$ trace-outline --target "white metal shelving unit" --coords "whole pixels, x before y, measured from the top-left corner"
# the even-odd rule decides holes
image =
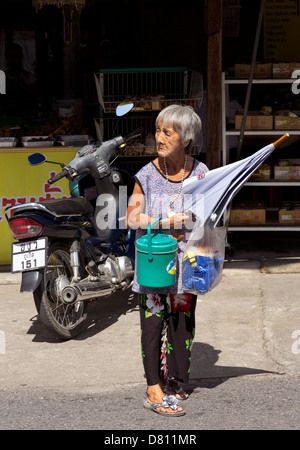
[[[232,78],[226,79],[224,72],[222,75],[222,164],[225,165],[229,163],[229,136],[240,136],[240,130],[227,130],[227,123],[229,100],[229,85],[248,85],[248,79],[234,79]],[[228,231],[300,231],[300,226],[286,225],[279,225],[241,226],[228,226]],[[244,136],[264,137],[269,136],[280,136],[288,132],[292,136],[300,136],[300,130],[244,130]],[[278,186],[282,187],[295,186],[300,188],[300,182],[294,181],[281,181],[272,180],[268,181],[250,181],[244,184],[247,186],[254,187],[261,186],[269,187]],[[263,84],[269,85],[274,84],[291,84],[296,81],[294,78],[290,79],[252,79],[252,85]],[[224,214],[224,220],[227,225],[229,224],[230,209],[227,209]]]
[[[185,67],[168,67],[166,68],[152,68],[104,69],[95,74],[95,79],[100,109],[100,118],[95,121],[98,138],[100,140],[106,139],[110,130],[110,125],[109,121],[114,117],[116,106],[121,102],[125,100],[133,101],[134,107],[131,112],[123,121],[123,134],[132,130],[132,124],[140,122],[143,128],[143,136],[134,143],[139,145],[140,150],[135,153],[138,155],[148,154],[144,151],[146,136],[150,133],[154,133],[154,125],[155,119],[160,110],[167,106],[175,103],[189,105],[195,109],[199,109],[201,105],[203,96],[203,80],[201,74],[193,70],[189,70]]]

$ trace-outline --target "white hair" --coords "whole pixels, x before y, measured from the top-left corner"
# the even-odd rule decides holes
[[[202,125],[200,117],[196,113],[193,108],[187,105],[179,105],[173,104],[163,109],[157,116],[155,124],[156,128],[158,127],[161,122],[163,122],[165,126],[171,126],[177,132],[180,137],[181,142],[185,143],[185,142],[189,141],[189,143],[185,150],[189,153],[194,145],[195,145],[200,138],[202,139]]]

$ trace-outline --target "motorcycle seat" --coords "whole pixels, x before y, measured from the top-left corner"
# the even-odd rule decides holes
[[[56,199],[43,201],[42,203],[48,210],[56,215],[66,216],[67,215],[77,215],[88,214],[93,213],[93,208],[90,202],[86,198],[82,197],[77,198],[63,199]]]

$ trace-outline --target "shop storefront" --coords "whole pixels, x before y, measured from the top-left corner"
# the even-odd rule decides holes
[[[136,104],[131,118],[118,124],[118,132],[125,133],[143,124],[144,128],[143,140],[130,148],[125,158],[120,160],[120,167],[133,173],[155,156],[153,126],[155,117],[163,103],[178,99],[188,102],[191,89],[191,70],[186,69],[187,55],[183,58],[171,47],[167,60],[164,55],[154,56],[157,37],[153,36],[154,48],[148,49],[144,34],[150,28],[150,21],[144,19],[150,14],[154,21],[159,19],[154,13],[158,5],[152,6],[146,2],[124,1],[54,0],[16,0],[8,2],[4,0],[3,13],[0,19],[0,68],[6,73],[6,93],[0,97],[0,148],[1,168],[5,167],[0,187],[1,211],[0,229],[1,237],[0,264],[10,263],[10,247],[12,240],[4,215],[5,208],[13,204],[69,196],[67,182],[63,181],[52,187],[45,182],[56,167],[46,163],[38,168],[30,167],[27,162],[27,156],[35,150],[46,155],[48,159],[65,163],[72,159],[78,147],[70,142],[79,136],[90,142],[111,138],[117,121],[114,112],[116,105],[130,94]],[[108,110],[101,102],[94,75],[99,70],[109,68],[117,72],[123,67],[150,67],[155,65],[154,74],[169,74],[168,66],[175,66],[180,68],[172,74],[180,73],[180,86],[175,81],[175,97],[167,92],[166,80],[161,93],[162,86],[155,87],[153,82],[145,90],[119,91],[114,93],[114,106]],[[193,6],[187,15],[196,17],[195,8],[200,11],[203,5],[201,1],[199,6]],[[199,95],[194,92],[192,102],[200,100]],[[138,84],[145,76],[139,71]],[[183,83],[184,74],[189,74],[189,80]],[[163,10],[167,11],[169,5],[163,4]],[[197,66],[193,73],[199,73]]]
[[[288,0],[257,2],[242,0],[190,0],[186,2],[163,0],[3,0],[0,21],[0,69],[6,72],[6,95],[0,95],[0,152],[2,174],[0,183],[0,225],[1,237],[0,264],[9,263],[10,234],[4,216],[5,207],[17,202],[69,195],[66,182],[62,181],[54,186],[47,186],[48,173],[56,169],[48,164],[34,168],[27,165],[26,156],[35,151],[41,151],[49,158],[66,164],[73,156],[79,146],[68,144],[65,139],[80,135],[90,141],[110,138],[116,126],[114,111],[117,99],[122,102],[129,95],[136,105],[131,114],[118,124],[118,131],[123,132],[140,126],[144,127],[143,139],[129,149],[127,157],[119,161],[121,167],[134,173],[145,163],[155,156],[152,124],[158,111],[169,102],[167,88],[164,84],[156,92],[152,85],[140,91],[141,77],[130,92],[119,85],[122,74],[147,71],[151,67],[153,73],[164,74],[171,68],[190,74],[201,74],[203,91],[199,90],[199,78],[179,89],[172,101],[186,102],[196,108],[203,121],[203,148],[199,157],[211,168],[234,160],[242,127],[237,122],[244,107],[254,43],[258,32],[259,40],[255,61],[261,63],[255,68],[266,72],[255,73],[247,115],[258,117],[258,122],[269,122],[269,129],[246,129],[239,157],[243,157],[278,138],[278,133],[289,131],[293,138],[283,151],[278,151],[268,163],[269,167],[268,178],[254,179],[255,183],[244,188],[241,193],[245,208],[256,201],[264,205],[266,222],[257,224],[259,229],[276,228],[280,224],[280,207],[290,201],[299,208],[299,171],[296,179],[276,180],[275,170],[284,158],[293,166],[299,167],[298,149],[299,131],[299,96],[292,92],[291,72],[300,68],[297,62],[297,46],[299,30],[299,13],[296,3]],[[102,70],[106,74],[111,73],[115,84],[106,91],[97,88],[94,74]],[[264,16],[261,29],[257,29],[260,7],[264,2]],[[110,100],[100,96],[110,94],[110,88],[114,93],[113,109],[109,106]],[[21,80],[15,75],[21,61],[22,67]],[[298,226],[299,222],[289,224]]]

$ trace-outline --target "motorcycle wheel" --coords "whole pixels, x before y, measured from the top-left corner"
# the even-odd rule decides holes
[[[71,281],[72,275],[72,269],[70,260],[69,247],[62,243],[53,243],[49,248],[48,261],[44,277],[39,287],[34,293],[34,299],[35,303],[38,308],[41,321],[49,331],[61,339],[67,340],[73,338],[79,334],[83,326],[86,315],[87,303],[82,301],[71,305],[64,304],[57,295],[57,291],[58,285],[62,279]]]

